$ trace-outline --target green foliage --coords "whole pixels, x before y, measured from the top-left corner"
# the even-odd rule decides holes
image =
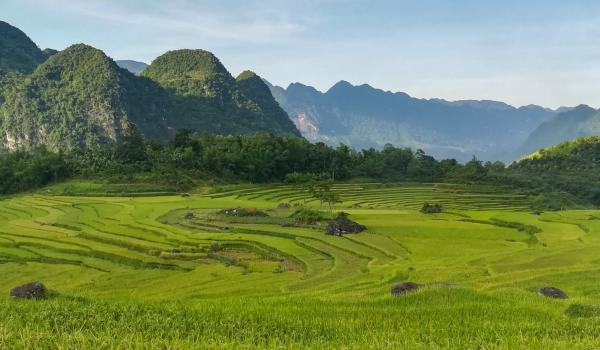
[[[6,73],[13,72],[28,73],[34,70],[37,65],[44,61],[46,57],[43,53],[29,37],[19,29],[12,26],[5,22],[0,21],[0,77]]]
[[[545,192],[535,196],[532,201],[532,207],[536,210],[548,210],[555,211],[578,207],[573,197],[567,193],[563,192],[557,192],[553,191],[551,192]]]
[[[330,216],[318,210],[304,207],[302,207],[295,210],[290,216],[296,222],[301,224],[310,225],[316,224],[317,222],[329,220]]]
[[[37,68],[34,73],[24,79],[5,94],[5,102],[0,109],[1,131],[7,135],[4,144],[12,148],[16,146],[33,147],[42,143],[55,150],[69,150],[86,148],[101,144],[116,142],[120,137],[129,133],[135,123],[146,136],[165,138],[166,126],[162,119],[163,112],[161,108],[165,101],[160,88],[147,79],[138,78],[121,69],[101,51],[80,44],[71,47],[51,57]]]
[[[10,153],[0,153],[0,194],[10,194],[25,191],[59,181],[63,180],[72,175],[72,170],[67,161],[63,155],[49,152],[44,148],[39,148],[31,152],[21,151]]]
[[[506,172],[506,179],[525,188],[529,188],[536,196],[534,203],[537,209],[559,210],[589,205],[600,206],[600,137],[580,138],[541,150],[511,165]]]
[[[46,146],[53,150],[65,150],[84,149],[108,143],[116,143],[120,138],[128,135],[134,126],[145,137],[165,144],[176,130],[187,129],[209,134],[238,135],[264,132],[290,136],[300,136],[299,132],[270,94],[268,88],[259,78],[235,80],[213,54],[200,50],[183,50],[170,52],[156,59],[140,78],[121,68],[101,51],[83,44],[74,45],[58,53],[54,50],[41,51],[19,30],[0,21],[0,135],[0,147],[8,148]]]
[[[168,90],[173,101],[172,107],[173,124],[176,129],[188,129],[210,134],[230,134],[239,135],[257,132],[271,132],[278,135],[299,136],[299,132],[270,94],[268,88],[259,77],[245,80],[243,75],[239,82],[235,80],[216,57],[209,52],[201,50],[178,50],[169,52],[157,58],[141,75],[155,81]]]
[[[420,211],[425,214],[433,214],[442,213],[443,211],[443,206],[438,203],[431,204],[429,203],[425,203],[422,207]]]

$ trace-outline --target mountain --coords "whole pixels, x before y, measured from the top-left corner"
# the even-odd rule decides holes
[[[10,72],[28,73],[34,70],[36,66],[45,60],[46,56],[30,38],[23,32],[19,29],[5,22],[0,21],[0,74]]]
[[[257,105],[264,114],[270,116],[275,129],[283,133],[287,132],[289,130],[295,130],[294,135],[300,136],[299,132],[291,121],[288,115],[274,98],[268,86],[263,80],[263,79],[253,72],[248,70],[241,73],[236,79],[237,84],[242,93],[257,104]]]
[[[541,148],[558,144],[562,142],[584,136],[600,135],[600,111],[594,109],[586,105],[581,105],[573,109],[558,114],[535,129],[519,148],[517,152],[520,155],[531,153]]]
[[[403,146],[423,149],[429,153],[442,158],[450,157],[465,161],[475,155],[481,159],[490,160],[501,159],[510,161],[510,152],[523,142],[536,127],[556,114],[555,111],[532,105],[518,108],[497,101],[458,101],[452,102],[439,99],[418,99],[401,92],[394,93],[374,88],[368,85],[355,86],[345,81],[341,81],[324,93],[312,87],[297,83],[289,85],[286,89],[270,85],[272,94],[288,114],[305,137],[312,141],[322,141],[334,145],[341,142],[357,148],[382,147],[387,143]]]
[[[250,132],[269,132],[280,135],[301,136],[286,114],[282,114],[277,110],[273,113],[272,105],[276,103],[273,98],[258,93],[253,97],[258,96],[261,100],[255,101],[244,93],[243,88],[250,94],[256,93],[243,79],[238,82],[212,53],[202,50],[178,50],[169,52],[154,60],[141,76],[149,78],[158,83],[169,92],[174,102],[174,124],[176,128],[183,128],[211,134],[246,134]]]
[[[130,60],[116,60],[117,65],[119,65],[119,67],[123,68],[134,74],[138,75],[145,70],[148,66],[148,64],[141,62]]]
[[[135,132],[164,143],[173,136],[177,129],[183,128],[202,133],[236,135],[264,132],[284,136],[300,136],[299,132],[271,95],[259,76],[244,73],[237,82],[213,54],[200,50],[182,50],[170,52],[159,57],[139,77],[123,68],[101,51],[83,44],[74,45],[60,52],[49,49],[42,51],[21,31],[0,21],[0,69],[0,148],[31,147],[44,144],[53,150],[66,150],[91,147],[97,144],[116,142],[122,136]]]
[[[5,102],[0,108],[0,126],[2,144],[10,149],[20,146],[28,147],[43,144],[55,150],[64,149],[86,148],[99,143],[114,142],[121,136],[131,131],[134,125],[146,136],[166,141],[168,135],[167,114],[165,108],[169,103],[168,96],[158,85],[148,79],[141,79],[120,68],[101,51],[82,44],[76,44],[54,55],[35,69],[33,73],[20,82],[5,94]]]

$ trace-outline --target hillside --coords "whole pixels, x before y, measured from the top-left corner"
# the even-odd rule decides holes
[[[52,56],[21,82],[17,83],[5,96],[6,101],[0,108],[2,139],[2,145],[8,148],[27,147],[43,144],[55,150],[65,150],[89,147],[98,144],[113,142],[130,130],[134,124],[144,135],[164,141],[168,135],[164,106],[168,104],[167,95],[158,86],[147,79],[140,79],[121,69],[101,51],[80,43]]]
[[[278,112],[271,114],[269,110],[263,110],[261,106],[269,108],[265,103],[267,96],[261,96],[261,102],[255,101],[245,95],[238,83],[215,56],[211,53],[203,50],[179,50],[169,52],[159,57],[143,72],[142,76],[152,79],[169,91],[174,102],[174,127],[195,130],[203,133],[226,134],[246,134],[250,132],[270,132],[280,135],[300,135],[287,116]],[[271,97],[270,104],[276,103]]]
[[[270,116],[271,122],[274,128],[284,134],[289,132],[289,130],[294,130],[291,134],[298,136],[300,135],[287,113],[283,110],[279,104],[274,98],[265,82],[256,73],[249,71],[243,71],[236,79],[238,87],[243,94],[254,102],[260,109],[261,113]]]
[[[552,170],[551,176],[555,176],[559,173],[566,174],[579,174],[588,177],[600,177],[600,173],[593,171],[595,169],[600,169],[600,136],[592,136],[588,137],[581,137],[553,146],[541,149],[529,155],[524,157],[519,161],[513,164],[513,166],[522,169],[528,169],[534,171],[544,172]]]
[[[586,105],[580,105],[574,109],[558,114],[535,129],[519,148],[518,155],[525,155],[534,152],[538,149],[558,144],[562,142],[580,137],[587,136],[600,135],[600,112]]]
[[[525,140],[538,125],[555,115],[554,111],[534,105],[516,108],[501,102],[489,101],[460,101],[452,102],[436,99],[428,100],[414,98],[402,92],[394,93],[377,89],[367,85],[355,86],[342,80],[325,93],[298,83],[292,84],[286,89],[270,85],[272,93],[280,104],[288,113],[305,137],[313,141],[323,141],[334,145],[343,142],[357,148],[382,147],[387,143],[414,148],[421,148],[439,158],[451,157],[468,161],[473,155],[486,160],[510,160],[510,152]]]
[[[46,56],[30,38],[23,32],[17,28],[12,26],[6,22],[0,21],[0,74],[14,71],[22,73],[28,73],[34,70],[36,66],[45,60]]]
[[[510,165],[508,172],[508,177],[524,184],[529,188],[540,193],[555,193],[553,201],[564,203],[560,205],[564,207],[572,206],[573,201],[585,206],[600,206],[600,157],[600,136],[582,137],[554,146],[539,150]]]
[[[142,76],[135,76],[127,70],[138,71],[145,67],[137,62],[121,61],[122,68],[101,51],[83,44],[74,45],[61,52],[49,49],[42,51],[21,31],[1,21],[0,29],[0,72],[0,109],[0,147],[12,149],[20,146],[29,147],[45,145],[54,150],[69,150],[114,142],[134,129],[146,137],[164,142],[171,138],[179,128],[209,134],[252,134],[263,132],[289,136],[301,136],[296,128],[272,97],[265,94],[268,88],[257,84],[256,79],[238,83],[213,54],[200,50],[183,50],[170,52],[156,59]],[[243,90],[257,99],[246,96]]]

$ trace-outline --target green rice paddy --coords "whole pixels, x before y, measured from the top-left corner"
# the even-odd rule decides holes
[[[572,211],[532,214],[527,197],[499,188],[441,184],[406,184],[348,183],[334,186],[343,201],[335,207],[368,228],[367,232],[340,237],[326,236],[322,226],[290,225],[288,217],[296,205],[319,208],[319,203],[298,188],[284,185],[215,187],[201,194],[121,197],[106,195],[94,187],[93,195],[58,196],[56,190],[0,200],[0,294],[0,349],[274,349],[595,349],[600,348],[600,220],[596,211]],[[35,280],[41,281],[53,291],[53,297],[43,301],[20,301],[8,299],[10,288]],[[265,218],[230,218],[217,214],[222,208],[256,208],[270,215]],[[413,281],[427,286],[413,294],[392,298],[389,288],[401,281]],[[568,300],[550,300],[537,295],[538,288],[555,285],[570,295]],[[443,204],[444,214],[424,215],[417,210],[426,202]],[[277,208],[283,202],[292,204],[290,209]]]

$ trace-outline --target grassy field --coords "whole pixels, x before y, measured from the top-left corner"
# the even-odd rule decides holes
[[[120,198],[94,185],[76,183],[0,201],[0,292],[7,297],[0,298],[0,348],[5,349],[255,349],[299,348],[342,349],[600,349],[600,213],[592,211],[549,212],[538,216],[531,213],[527,197],[496,188],[433,184],[384,185],[373,183],[335,185],[344,202],[336,206],[369,229],[365,232],[341,237],[326,236],[322,225],[291,225],[289,215],[301,205],[318,209],[320,204],[299,189],[289,186],[234,186],[210,189],[202,194],[153,196],[140,194]],[[42,281],[54,294],[46,301],[16,301],[8,298],[10,288],[34,280]],[[391,297],[389,288],[401,281],[414,281],[426,287],[407,296]],[[222,208],[257,208],[268,217],[236,218],[218,214]],[[537,295],[538,288],[549,285],[563,289],[570,297],[566,300],[550,300]],[[446,209],[444,214],[424,215],[417,210],[425,202],[442,203]],[[293,204],[292,209],[277,208],[281,202]],[[78,196],[58,196],[66,190]]]

